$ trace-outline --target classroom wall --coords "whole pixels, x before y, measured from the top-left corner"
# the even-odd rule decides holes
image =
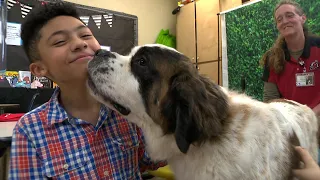
[[[177,7],[177,0],[67,0],[67,1],[79,4],[107,9],[125,13],[135,15],[138,17],[138,41],[139,45],[141,45],[155,42],[157,36],[161,29],[169,29],[171,34],[175,34],[176,28],[176,16],[172,14],[173,9]]]
[[[238,6],[242,5],[242,0],[220,0],[220,10],[221,12],[224,11],[234,8]]]

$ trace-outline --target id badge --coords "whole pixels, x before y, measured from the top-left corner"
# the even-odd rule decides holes
[[[296,86],[299,87],[314,86],[314,72],[309,72],[307,73],[297,73],[296,76]]]

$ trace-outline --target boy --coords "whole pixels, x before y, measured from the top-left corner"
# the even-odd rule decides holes
[[[155,169],[163,164],[152,164],[144,149],[144,141],[141,130],[113,111],[102,105],[91,97],[86,86],[87,70],[87,64],[93,57],[95,52],[101,47],[88,27],[84,25],[80,19],[75,7],[68,3],[58,2],[60,3],[49,3],[34,9],[29,13],[22,25],[21,37],[23,41],[23,46],[26,53],[31,62],[30,70],[34,75],[47,77],[57,83],[59,87],[48,102],[28,113],[18,121],[13,134],[10,165],[9,179],[44,179],[48,178],[57,179],[141,179],[140,172],[147,168]]]

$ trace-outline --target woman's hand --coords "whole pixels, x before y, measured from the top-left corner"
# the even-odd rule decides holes
[[[299,146],[298,146],[294,148],[299,154],[301,157],[301,159],[304,164],[304,168],[302,169],[294,169],[293,172],[294,176],[300,179],[301,180],[320,180],[320,169],[318,165],[314,159],[313,159],[308,151]]]

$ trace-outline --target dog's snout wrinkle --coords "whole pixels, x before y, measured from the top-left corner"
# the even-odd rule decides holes
[[[97,71],[99,73],[104,74],[108,73],[109,69],[109,67],[100,67],[102,68],[98,68]]]

